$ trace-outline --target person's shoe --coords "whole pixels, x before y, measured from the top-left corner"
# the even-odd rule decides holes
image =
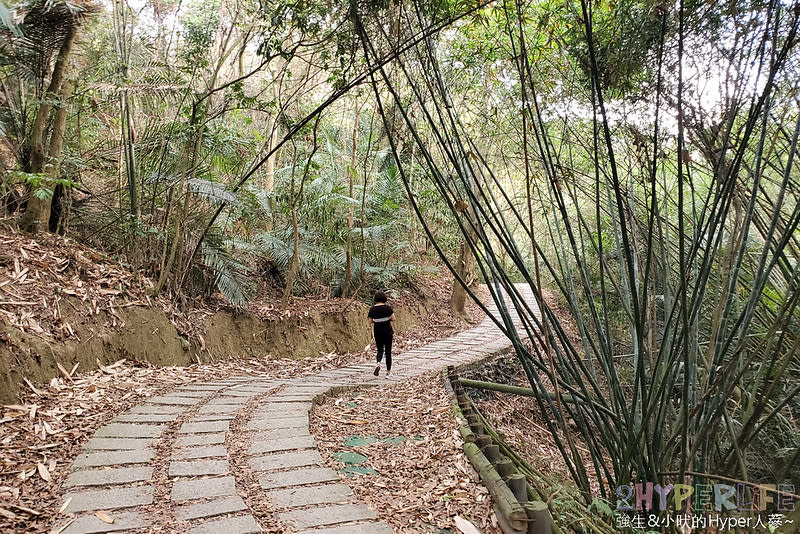
[[[385,376],[385,378],[388,378],[386,379],[393,377],[393,375],[391,371],[388,371]]]
[[[374,376],[379,376],[380,371],[380,367],[379,365],[375,367],[374,372],[373,371]]]

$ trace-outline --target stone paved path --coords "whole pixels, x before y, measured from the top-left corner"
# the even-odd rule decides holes
[[[186,532],[190,534],[245,534],[262,532],[257,508],[247,496],[265,494],[278,518],[294,532],[305,534],[392,534],[392,526],[378,521],[374,510],[356,501],[351,490],[332,469],[325,466],[309,430],[308,414],[316,398],[338,387],[366,387],[392,381],[396,382],[449,365],[463,365],[509,349],[509,342],[488,317],[478,326],[448,338],[406,352],[397,357],[394,378],[374,377],[372,361],[323,372],[314,376],[288,380],[277,380],[243,377],[190,384],[136,406],[98,430],[75,461],[65,485],[65,511],[76,515],[72,522],[59,521],[54,529],[62,534],[81,534],[105,532]]]

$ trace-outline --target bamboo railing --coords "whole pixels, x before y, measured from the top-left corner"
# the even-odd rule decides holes
[[[501,452],[501,443],[496,442],[496,433],[490,430],[465,391],[454,366],[448,366],[446,373],[445,385],[453,400],[453,407],[459,422],[459,430],[464,442],[464,452],[492,497],[498,522],[504,534],[551,534],[560,531],[554,526],[546,503],[530,499],[531,494],[526,476],[520,472],[515,462],[508,456]]]

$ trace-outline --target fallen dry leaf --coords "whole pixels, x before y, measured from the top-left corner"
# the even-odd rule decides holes
[[[69,505],[72,501],[73,497],[68,497],[63,503],[59,509],[59,511],[58,509],[59,514],[63,513],[64,511]]]
[[[113,524],[114,522],[114,518],[112,517],[107,513],[103,511],[98,511],[94,512],[95,517],[96,517],[101,521],[108,524]]]
[[[15,520],[19,519],[19,516],[18,516],[12,512],[3,508],[0,508],[0,517],[4,517],[11,520]]]
[[[373,474],[352,474],[355,478],[339,475],[355,492],[359,500],[367,503],[377,512],[379,519],[392,525],[395,532],[406,534],[438,532],[444,528],[456,533],[455,517],[468,518],[478,525],[484,534],[500,534],[500,530],[492,519],[494,515],[488,493],[464,457],[455,419],[439,373],[431,373],[396,384],[388,384],[365,390],[348,391],[334,398],[327,398],[311,412],[311,428],[320,451],[328,466],[338,471],[346,467],[336,459],[344,457],[335,453],[359,453],[368,459],[359,466],[374,470]],[[367,422],[356,427],[349,423],[355,420]],[[402,354],[395,365],[402,366]]]
[[[454,519],[457,528],[464,534],[481,534],[480,530],[471,522],[465,519],[460,516],[456,516]]]
[[[50,473],[45,465],[41,463],[37,463],[37,470],[42,479],[46,481],[47,482],[51,482],[52,478]]]

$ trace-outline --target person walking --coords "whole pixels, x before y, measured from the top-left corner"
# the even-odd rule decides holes
[[[393,337],[393,329],[391,323],[395,320],[395,316],[392,307],[387,304],[387,294],[382,290],[377,290],[374,296],[374,304],[370,309],[368,313],[368,319],[373,326],[373,330],[377,351],[377,365],[373,374],[378,377],[381,368],[380,364],[385,354],[386,363],[386,378],[392,377],[391,369],[392,365],[391,352]]]

